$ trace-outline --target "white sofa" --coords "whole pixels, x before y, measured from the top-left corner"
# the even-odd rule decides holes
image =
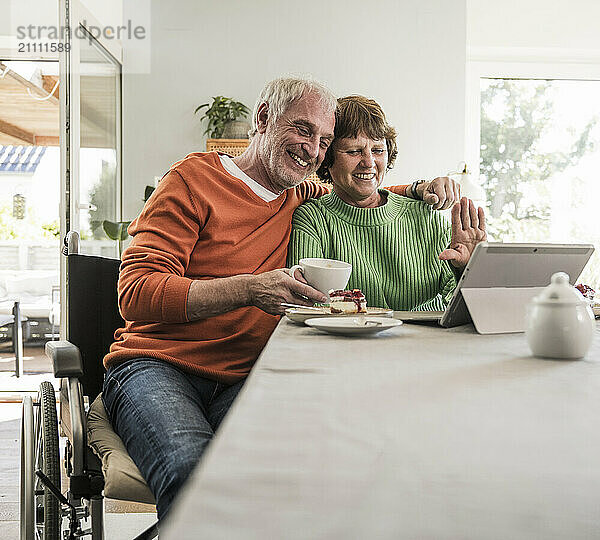
[[[57,288],[59,284],[59,275],[58,270],[23,270],[19,271],[7,270],[0,270],[0,315],[11,315],[15,300],[20,302],[21,315],[26,318],[33,324],[41,324],[58,327],[60,310],[57,295],[53,299],[53,288]]]

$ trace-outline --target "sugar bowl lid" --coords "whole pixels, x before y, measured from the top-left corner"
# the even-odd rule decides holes
[[[586,300],[580,292],[574,287],[569,284],[569,274],[562,272],[558,272],[552,275],[550,284],[541,291],[539,295],[534,298],[533,302],[537,304],[566,305],[572,305],[587,304]]]

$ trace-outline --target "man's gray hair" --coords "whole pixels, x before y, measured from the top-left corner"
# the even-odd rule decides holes
[[[270,121],[276,121],[286,110],[292,102],[306,94],[313,93],[319,96],[323,105],[334,113],[337,103],[336,96],[324,85],[314,80],[307,77],[282,77],[273,80],[264,87],[255,104],[252,116],[252,126],[248,136],[253,137],[257,132],[257,115],[259,107],[264,103],[268,104],[269,117]]]

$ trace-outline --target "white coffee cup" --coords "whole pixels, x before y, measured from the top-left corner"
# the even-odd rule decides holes
[[[300,270],[309,285],[327,295],[330,290],[345,289],[350,277],[352,270],[352,265],[343,261],[321,258],[303,258],[295,265],[290,269],[290,273],[293,277],[295,270]]]

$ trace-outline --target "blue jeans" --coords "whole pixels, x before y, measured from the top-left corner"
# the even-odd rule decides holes
[[[108,369],[104,383],[102,398],[114,429],[120,437],[156,499],[158,517],[161,521],[167,513],[176,495],[193,470],[242,386],[243,381],[230,386],[187,373],[166,362],[149,358],[131,359]]]

